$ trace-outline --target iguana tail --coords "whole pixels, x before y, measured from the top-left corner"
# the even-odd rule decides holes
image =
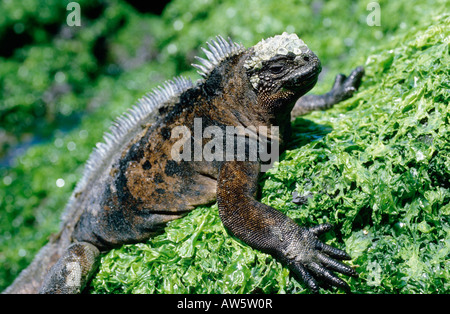
[[[51,266],[57,262],[60,256],[59,249],[59,243],[51,242],[42,247],[41,249],[27,268],[23,270],[11,285],[2,292],[4,294],[33,294],[38,293],[43,282],[44,278]]]

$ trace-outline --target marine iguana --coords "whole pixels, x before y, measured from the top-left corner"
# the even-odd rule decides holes
[[[246,138],[244,159],[239,159],[235,150],[233,158],[195,158],[191,160],[172,158],[173,148],[178,139],[170,134],[175,127],[181,127],[188,131],[194,131],[194,120],[201,119],[203,131],[210,127],[218,127],[225,131],[227,126],[244,127],[279,127],[279,132],[269,132],[264,136],[270,143],[279,142],[282,147],[290,131],[291,112],[296,115],[327,108],[351,96],[359,87],[364,70],[359,66],[348,77],[339,74],[331,91],[323,95],[304,95],[316,84],[321,67],[319,59],[297,35],[284,33],[259,42],[249,49],[219,36],[207,45],[209,49],[202,48],[208,59],[197,58],[201,64],[195,64],[203,78],[194,85],[190,80],[179,77],[143,97],[137,104],[115,122],[104,138],[104,143],[98,143],[87,163],[83,177],[77,185],[62,216],[61,228],[39,252],[29,267],[25,269],[4,293],[80,293],[95,270],[101,252],[124,244],[144,241],[166,222],[181,217],[199,205],[217,201],[221,220],[230,233],[252,247],[272,254],[291,269],[314,293],[319,290],[319,281],[349,290],[347,283],[332,272],[353,276],[358,276],[354,270],[340,261],[350,258],[347,253],[320,242],[317,236],[331,229],[329,224],[303,228],[275,209],[256,200],[261,161],[249,159],[249,135],[237,134],[237,138]],[[195,140],[182,148],[188,150],[197,144]],[[203,137],[200,144],[206,145],[209,139]]]

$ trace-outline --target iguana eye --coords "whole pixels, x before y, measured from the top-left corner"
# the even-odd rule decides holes
[[[275,64],[277,65],[273,65],[269,67],[269,71],[273,74],[278,74],[282,72],[284,68],[284,66],[280,64]]]

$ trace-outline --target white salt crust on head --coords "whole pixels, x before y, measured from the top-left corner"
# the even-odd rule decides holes
[[[254,52],[252,57],[245,61],[244,66],[247,70],[257,70],[262,68],[263,62],[268,60],[277,55],[286,55],[291,52],[298,56],[306,53],[309,49],[305,43],[295,34],[289,34],[285,31],[283,34],[268,38],[269,39],[262,40],[253,47]],[[255,89],[258,85],[259,79],[257,75],[253,75],[250,80]]]
[[[295,34],[289,34],[285,32],[281,35],[278,35],[267,39],[263,39],[253,47],[254,51],[253,55],[250,59],[245,62],[244,67],[247,69],[258,69],[262,67],[263,61],[269,60],[277,54],[282,55],[286,55],[291,52],[298,56],[307,51],[308,49],[307,45]]]

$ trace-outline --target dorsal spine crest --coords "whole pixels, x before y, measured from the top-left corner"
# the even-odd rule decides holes
[[[212,43],[206,43],[209,49],[201,48],[206,55],[207,59],[196,56],[195,58],[202,64],[193,64],[191,65],[200,71],[196,71],[205,79],[222,61],[231,56],[237,55],[245,50],[245,48],[243,45],[233,42],[229,37],[226,41],[222,36],[217,36],[215,41],[210,42]]]

